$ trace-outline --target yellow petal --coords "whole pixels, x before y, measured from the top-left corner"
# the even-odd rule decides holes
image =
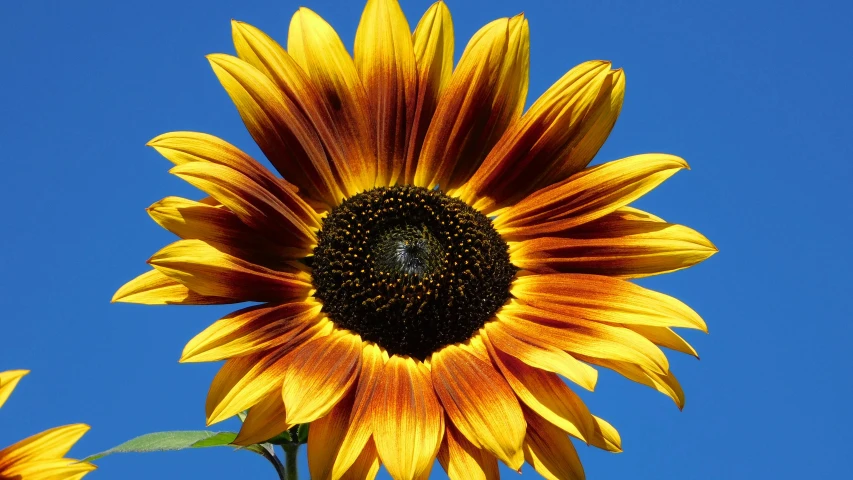
[[[512,336],[508,330],[501,329],[496,322],[490,322],[485,325],[484,330],[491,345],[498,350],[514,357],[532,367],[550,372],[558,373],[589,391],[594,390],[598,376],[597,370],[567,353],[554,347],[533,344]]]
[[[151,257],[149,263],[162,273],[180,282],[195,292],[205,295],[240,299],[242,301],[286,301],[305,298],[312,287],[309,273],[292,273],[269,269],[226,254],[199,240],[181,240],[164,248]]]
[[[281,305],[262,305],[249,307],[232,313],[213,324],[193,338],[185,347],[180,362],[203,362],[216,361],[238,356],[243,356],[263,350],[268,350],[293,343],[298,344],[311,336],[320,326],[322,305],[312,301],[286,303]]]
[[[370,110],[368,98],[352,59],[334,29],[316,13],[302,6],[292,17],[288,35],[288,51],[292,57],[307,74],[329,105],[341,142],[345,143],[354,177],[361,179],[360,190],[373,187],[376,176],[376,156],[374,132],[370,125]]]
[[[586,163],[574,165],[574,159],[568,157],[595,120],[608,121],[593,113],[597,103],[610,103],[609,99],[601,99],[603,93],[612,90],[609,62],[594,61],[584,63],[572,69],[537,100],[519,121],[513,123],[497,143],[465,188],[463,198],[470,203],[477,199],[484,199],[477,205],[488,210],[499,208],[516,202],[530,193],[564,179],[586,167]]]
[[[31,462],[49,459],[61,459],[83,435],[91,428],[84,424],[72,424],[53,428],[22,440],[0,451],[0,473],[9,466],[23,462]]]
[[[380,459],[394,479],[410,480],[427,476],[436,457],[444,431],[442,410],[433,390],[428,370],[421,362],[405,357],[394,356],[385,364],[372,402],[371,421],[374,439]]]
[[[376,139],[377,167],[376,186],[393,185],[399,181],[403,173],[407,146],[414,118],[417,98],[417,69],[410,28],[397,0],[368,0],[357,30],[354,47],[355,64],[369,101],[371,117]]]
[[[449,418],[462,434],[476,447],[488,450],[511,468],[518,470],[523,462],[522,446],[526,426],[521,409],[515,394],[501,374],[490,364],[456,346],[448,346],[433,354],[431,362],[433,385]]]
[[[635,200],[654,188],[679,170],[687,167],[686,161],[678,157],[662,154],[647,154],[625,158],[587,169],[554,186],[541,189],[500,213],[494,221],[495,227],[503,237],[511,240],[523,237],[543,236],[550,233],[561,232],[604,216]]]
[[[274,389],[249,409],[248,413],[242,424],[238,435],[232,443],[245,446],[263,442],[289,429],[293,426],[286,422],[286,414],[284,404],[279,389]]]
[[[0,408],[5,403],[19,382],[21,378],[31,372],[28,370],[11,370],[0,372]]]
[[[512,285],[512,295],[525,303],[542,309],[580,318],[614,324],[643,325],[657,327],[678,327],[698,329],[707,332],[706,324],[698,314],[682,302],[674,298],[623,280],[597,275],[575,274],[553,274],[549,275],[527,275],[517,278]]]
[[[223,297],[207,296],[201,295],[190,290],[184,285],[156,270],[152,269],[128,282],[117,291],[112,298],[112,302],[134,303],[152,305],[178,304],[191,305],[203,305],[235,303],[241,301]]]
[[[249,132],[268,159],[284,177],[288,181],[298,186],[308,197],[331,206],[337,205],[344,196],[333,173],[320,140],[312,123],[299,109],[271,80],[253,66],[238,58],[220,54],[207,56],[214,72],[236,106]]]
[[[342,141],[337,132],[337,122],[331,108],[305,72],[289,54],[275,41],[259,29],[242,22],[232,21],[232,35],[238,56],[262,72],[276,84],[284,95],[299,108],[312,123],[329,157],[329,165],[343,190],[349,197],[361,191],[360,178],[355,178],[349,164],[359,151],[350,152],[351,144]],[[321,164],[322,169],[326,168],[326,164]]]
[[[507,354],[491,349],[492,357],[501,372],[520,400],[536,413],[569,434],[584,441],[591,435],[594,428],[594,421],[588,409],[582,400],[562,382],[556,374],[531,367]]]
[[[0,472],[1,478],[32,480],[69,480],[80,479],[88,473],[96,469],[94,465],[86,463],[80,463],[75,460],[62,458],[64,459],[51,459],[32,462],[26,462],[13,465],[8,468]]]
[[[532,412],[528,412],[526,418],[529,426],[524,446],[525,459],[540,475],[550,480],[583,480],[585,476],[581,462],[571,441],[561,430]]]
[[[496,457],[485,451],[474,447],[452,424],[448,422],[445,436],[438,454],[438,458],[450,480],[498,480],[500,476]]]
[[[431,188],[437,185],[443,190],[447,191],[460,186],[473,174],[512,121],[521,115],[527,93],[529,77],[529,31],[527,20],[520,15],[510,19],[504,18],[489,23],[474,35],[463,53],[459,63],[440,99],[423,144],[415,176],[415,185]]]
[[[359,375],[361,355],[361,338],[347,331],[338,331],[329,336],[310,341],[299,347],[289,356],[282,393],[287,414],[287,421],[291,424],[309,423],[325,415],[345,396]]]
[[[413,45],[417,68],[417,104],[408,149],[403,184],[413,184],[418,160],[427,130],[431,122],[440,97],[450,80],[453,69],[454,37],[453,24],[449,9],[442,0],[432,5],[421,18],[413,34]]]

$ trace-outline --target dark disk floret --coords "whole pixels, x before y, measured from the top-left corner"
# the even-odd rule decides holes
[[[324,219],[311,263],[316,296],[323,302],[325,312],[337,325],[359,334],[365,340],[375,342],[390,353],[424,359],[443,346],[466,341],[508,300],[510,286],[517,269],[510,262],[507,245],[496,231],[488,218],[462,201],[449,197],[439,191],[410,186],[372,189],[347,199]]]

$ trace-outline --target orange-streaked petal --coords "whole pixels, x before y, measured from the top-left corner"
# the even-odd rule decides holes
[[[495,326],[513,336],[533,344],[553,346],[576,356],[578,354],[596,358],[610,359],[637,364],[662,373],[667,371],[669,367],[666,357],[658,347],[644,337],[631,330],[621,327],[571,317],[521,304],[510,304],[497,313],[498,321]]]
[[[514,265],[534,273],[586,273],[626,278],[633,278],[672,272],[698,264],[716,253],[717,249],[708,239],[696,231],[681,225],[642,220],[612,220],[612,214],[551,237],[542,237],[523,240],[512,245],[511,258]]]
[[[581,137],[577,142],[560,166],[559,173],[554,180],[561,180],[585,168],[592,160],[603,145],[612,130],[621,111],[625,93],[625,75],[623,70],[620,68],[609,72],[606,87],[599,90],[599,96],[590,110],[584,122],[585,126],[581,133]]]
[[[288,34],[287,51],[306,73],[331,108],[331,113],[338,133],[348,155],[347,161],[355,177],[361,179],[360,190],[371,188],[376,177],[376,157],[374,131],[371,127],[369,101],[353,61],[334,29],[316,13],[302,6],[292,17]]]
[[[277,85],[285,96],[299,108],[312,123],[329,156],[329,165],[344,192],[349,196],[359,193],[361,180],[354,177],[348,161],[353,156],[348,154],[336,131],[336,121],[326,100],[315,87],[309,77],[290,55],[276,42],[262,31],[248,24],[232,20],[232,35],[236,51],[239,57],[262,72]],[[327,165],[321,164],[324,170]]]
[[[341,478],[357,460],[359,455],[370,441],[373,430],[370,414],[376,386],[381,378],[387,356],[376,344],[365,342],[362,347],[362,358],[360,371],[349,423],[349,428],[336,457],[333,472],[333,478]]]
[[[380,458],[393,478],[410,480],[424,477],[428,475],[436,457],[444,431],[444,418],[441,406],[433,390],[429,372],[424,364],[408,357],[392,356],[384,367],[372,401],[371,420],[374,441]]]
[[[526,426],[520,406],[514,392],[494,366],[457,346],[448,346],[433,354],[431,363],[433,385],[449,418],[458,429],[475,447],[486,449],[513,469],[518,470],[524,461],[522,447]]]
[[[598,417],[594,416],[596,424],[595,427],[595,434],[589,440],[589,445],[611,452],[618,453],[622,452],[621,438],[617,430],[608,422]]]
[[[528,410],[525,415],[529,426],[524,446],[525,459],[536,471],[549,480],[585,480],[585,475],[581,462],[569,437],[561,430],[533,412]]]
[[[238,171],[255,183],[271,193],[282,202],[310,227],[319,229],[320,217],[309,205],[296,194],[294,186],[272,174],[265,167],[231,144],[211,135],[194,132],[179,131],[162,134],[147,143],[176,166],[196,162],[215,164]]]
[[[214,246],[219,250],[255,263],[274,268],[291,260],[305,257],[305,249],[289,248],[278,242],[274,241],[246,225],[230,209],[220,206],[215,206],[178,197],[167,197],[149,206],[147,210],[150,217],[162,227],[184,239],[198,239]]]
[[[564,179],[586,167],[586,163],[576,165],[571,153],[595,120],[607,121],[592,112],[598,104],[611,104],[607,94],[614,88],[609,62],[591,60],[572,69],[537,100],[519,121],[513,123],[494,147],[475,174],[465,186],[462,198],[471,203],[476,199],[482,199],[478,206],[487,210],[493,210],[516,202],[530,193]]]
[[[276,436],[292,427],[292,425],[286,422],[286,414],[284,404],[279,389],[274,389],[253,406],[249,410],[242,424],[238,435],[233,442],[236,445],[248,446],[257,443],[261,443]]]
[[[23,462],[31,462],[43,460],[62,458],[83,435],[91,428],[86,424],[72,424],[53,428],[27,438],[7,447],[0,451],[0,473],[9,466]]]
[[[570,355],[564,351],[551,346],[534,344],[512,336],[508,330],[500,328],[496,322],[488,322],[484,328],[484,333],[493,347],[523,362],[532,367],[550,372],[558,373],[582,387],[590,391],[594,390],[598,377],[598,373],[596,369]]]
[[[342,475],[338,480],[373,480],[377,475],[380,465],[378,454],[375,444],[372,439],[368,439],[368,441],[358,455],[355,461],[348,471]]]
[[[527,275],[516,278],[511,289],[512,295],[529,305],[569,316],[606,323],[640,325],[659,327],[677,327],[698,329],[707,332],[707,326],[700,316],[688,306],[673,297],[653,291],[623,280],[597,275],[575,274],[553,274],[551,275]]]
[[[395,184],[402,180],[407,147],[415,114],[417,98],[417,69],[410,28],[397,0],[368,0],[359,24],[354,43],[354,60],[370,105],[371,117],[375,132],[377,161],[376,186],[387,186]]]
[[[180,362],[203,362],[216,361],[238,356],[245,356],[263,350],[268,350],[309,338],[320,325],[322,305],[312,300],[301,302],[294,302],[277,305],[266,304],[249,307],[232,313],[214,323],[197,335],[185,347]]]
[[[216,164],[196,162],[173,167],[170,172],[210,195],[227,207],[245,224],[271,239],[291,248],[304,248],[307,256],[316,241],[315,228],[308,225],[302,216],[290,208],[267,190],[236,170]]]
[[[679,335],[669,328],[663,327],[653,327],[642,325],[623,325],[626,327],[642,335],[657,345],[667,348],[699,358],[697,351],[686,341]]]
[[[202,295],[240,299],[242,301],[287,301],[306,298],[312,287],[309,274],[302,272],[292,273],[269,269],[226,254],[199,240],[181,240],[162,249],[149,259],[149,264],[164,274],[180,282],[192,290]]]
[[[347,331],[339,330],[329,336],[312,340],[297,348],[289,357],[282,393],[287,414],[287,423],[296,424],[309,423],[327,414],[348,392],[350,388],[358,377],[361,361],[362,342],[360,337]]]
[[[279,349],[272,352],[264,352],[252,355],[228,359],[213,379],[208,394],[205,406],[208,426],[220,422],[254,406],[270,394],[281,389],[286,363],[285,359],[288,349]]]
[[[223,297],[202,295],[192,291],[184,285],[155,269],[152,269],[128,282],[116,291],[112,298],[111,302],[134,303],[152,305],[164,305],[168,304],[187,305],[207,305],[237,303],[244,300]]]
[[[415,176],[415,185],[431,188],[437,185],[445,192],[461,186],[476,170],[511,122],[519,118],[524,106],[529,80],[529,30],[527,21],[522,15],[493,21],[482,28],[470,40],[448,85],[441,96],[429,128],[425,136]]]
[[[594,421],[590,412],[582,400],[560,380],[556,374],[531,367],[509,355],[489,347],[492,357],[505,378],[520,400],[532,410],[550,422],[571,435],[584,441],[591,436],[594,429]]]
[[[498,480],[500,476],[496,457],[484,450],[475,447],[453,426],[452,422],[447,422],[447,429],[438,454],[439,461],[446,472],[450,480]]]
[[[450,80],[453,69],[454,33],[452,20],[449,9],[443,1],[438,1],[427,10],[419,22],[413,34],[413,44],[418,76],[416,110],[409,142],[403,184],[413,184],[418,161],[426,133],[430,125],[440,97]]]
[[[6,402],[21,379],[31,371],[27,370],[10,370],[6,371],[0,372],[0,408]]]
[[[220,54],[214,54],[207,57],[215,73],[234,103],[249,132],[269,160],[286,180],[296,185],[306,196],[331,206],[337,205],[344,196],[333,173],[320,140],[312,123],[289,98],[285,96],[275,83],[250,64],[238,58]]]
[[[590,362],[612,370],[635,382],[648,386],[671,398],[679,409],[683,409],[685,402],[684,392],[682,388],[674,375],[668,371],[662,374],[657,372],[646,369],[634,364],[603,359],[588,359]]]
[[[542,189],[530,195],[516,204],[501,211],[494,221],[495,227],[506,240],[516,240],[561,232],[604,216],[635,200],[651,190],[678,171],[688,166],[682,158],[664,154],[644,154],[613,161],[585,170],[560,183]]]
[[[307,448],[307,455],[310,474],[311,478],[317,480],[332,480],[333,467],[342,443],[347,433],[353,405],[354,391],[351,391],[343,398],[324,416],[312,422],[310,426]]]

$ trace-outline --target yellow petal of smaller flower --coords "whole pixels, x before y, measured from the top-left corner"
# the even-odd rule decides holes
[[[28,370],[10,370],[8,371],[0,372],[0,408],[5,403],[22,377],[31,372]]]

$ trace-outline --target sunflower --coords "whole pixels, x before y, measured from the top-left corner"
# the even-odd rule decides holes
[[[73,459],[63,458],[72,447],[90,428],[85,424],[74,424],[51,429],[27,438],[1,450],[0,451],[0,479],[19,480],[78,480],[97,467],[91,464],[79,462]],[[0,408],[5,403],[19,382],[21,378],[28,374],[29,370],[12,370],[0,373]]]
[[[280,177],[228,142],[202,133],[172,132],[148,143],[176,166],[169,171],[210,195],[199,201],[169,196],[147,209],[157,223],[181,238],[150,257],[152,269],[121,287],[112,300],[146,304],[218,304],[260,302],[219,319],[187,344],[181,362],[226,361],[211,384],[205,408],[209,425],[249,410],[236,443],[259,443],[297,424],[311,423],[307,457],[313,479],[374,478],[381,463],[395,479],[427,478],[436,457],[452,479],[498,478],[498,459],[517,471],[526,462],[547,478],[584,478],[571,438],[610,451],[621,451],[618,431],[591,412],[561,377],[587,390],[595,388],[598,365],[669,395],[681,407],[685,398],[660,346],[696,355],[672,327],[706,330],[703,320],[682,302],[627,281],[695,265],[717,251],[700,233],[627,206],[688,164],[673,155],[645,154],[587,167],[613,128],[624,98],[625,75],[606,61],[589,61],[570,70],[523,113],[528,86],[529,24],[522,15],[490,22],[473,36],[453,69],[453,28],[448,8],[440,1],[426,11],[413,34],[396,0],[369,0],[359,24],[351,57],[333,28],[313,11],[301,7],[291,19],[286,49],[255,27],[236,21],[231,24],[237,56],[215,54],[207,58],[249,131]]]

